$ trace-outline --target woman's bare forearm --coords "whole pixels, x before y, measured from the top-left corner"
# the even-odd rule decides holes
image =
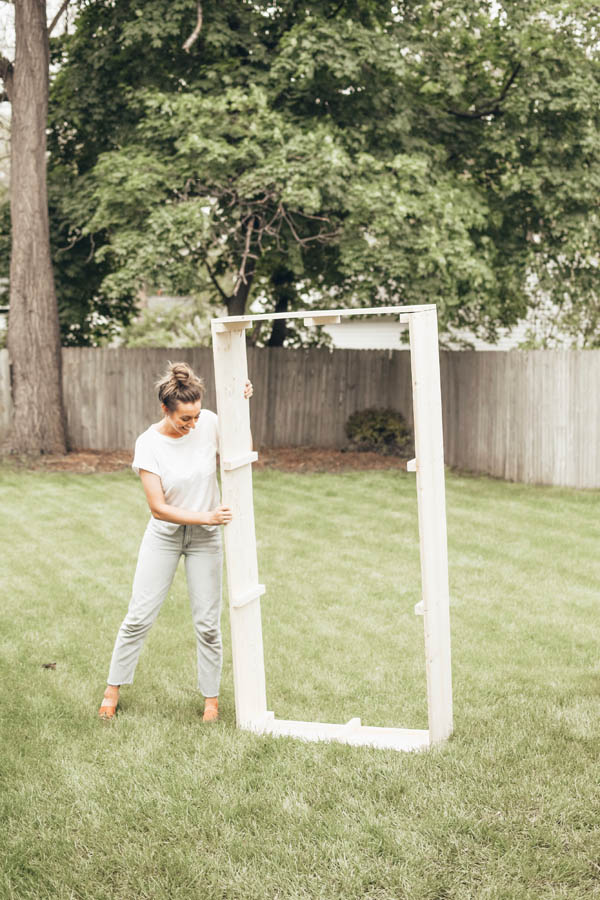
[[[204,511],[194,511],[181,508],[164,503],[155,505],[151,510],[153,517],[159,520],[168,522],[179,525],[214,525],[225,524],[232,518],[227,507],[221,506],[214,510]]]

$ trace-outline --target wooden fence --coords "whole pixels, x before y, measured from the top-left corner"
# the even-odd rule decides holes
[[[9,363],[8,351],[5,349],[0,349],[0,444],[8,431],[10,425],[11,409],[11,393]]]
[[[600,488],[600,351],[441,352],[445,453],[448,465],[515,481]],[[413,422],[409,351],[296,350],[248,348],[248,363],[255,390],[252,406],[252,426],[255,446],[309,445],[335,448],[345,444],[344,423],[353,411],[370,406],[394,406]],[[206,406],[214,409],[214,392],[212,350],[205,348],[182,350],[64,348],[63,353],[64,392],[70,445],[77,448],[106,449],[132,448],[137,435],[160,416],[153,386],[169,359],[186,359],[207,380]],[[0,351],[0,438],[7,430],[10,413],[7,351]]]
[[[600,351],[548,351],[470,352],[442,354],[442,384],[445,421],[445,455],[449,465],[514,481],[591,488],[600,488],[600,403]]]
[[[350,351],[263,349],[248,348],[248,367],[255,389],[252,405],[252,428],[255,446],[303,446],[340,447],[345,443],[344,423],[352,411],[372,405],[390,405],[412,416],[411,401],[410,358],[407,352]],[[63,353],[63,382],[70,445],[80,448],[113,449],[132,447],[136,437],[151,422],[160,418],[154,383],[164,370],[168,359],[186,360],[204,377],[207,388],[205,406],[215,409],[212,349],[198,348],[182,350],[64,348]]]

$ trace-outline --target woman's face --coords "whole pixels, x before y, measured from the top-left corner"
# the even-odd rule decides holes
[[[178,403],[177,407],[174,411],[170,411],[167,407],[163,405],[163,411],[173,431],[181,435],[187,434],[190,430],[194,428],[199,418],[202,404],[200,400],[192,403]]]

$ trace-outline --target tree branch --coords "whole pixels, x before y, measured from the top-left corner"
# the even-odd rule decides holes
[[[291,210],[287,210],[280,204],[281,215],[290,229],[295,240],[300,246],[305,247],[315,241],[325,244],[334,239],[339,234],[339,230],[334,228],[328,232],[321,230],[315,235],[305,237],[301,237],[297,230],[293,217],[294,213],[308,220],[318,220],[327,222],[331,224],[329,220],[325,217],[314,216],[297,211]]]
[[[205,258],[204,262],[210,278],[214,285],[217,289],[224,301],[226,306],[231,299],[231,297],[226,294],[221,287],[218,282],[206,259]]]
[[[197,21],[194,29],[191,35],[187,39],[181,47],[187,52],[188,52],[199,36],[202,28],[203,20],[203,14],[202,3],[198,0],[197,7]]]
[[[255,216],[252,215],[246,231],[246,235],[245,246],[236,282],[233,293],[237,294],[238,290],[242,283],[247,285],[246,270],[246,264],[249,256],[251,255],[250,250],[252,235],[255,225]]]
[[[325,16],[326,19],[330,19],[334,18],[337,14],[342,9],[345,4],[346,0],[341,0],[341,1],[334,10]]]
[[[49,37],[56,26],[61,17],[66,10],[69,4],[70,0],[64,0],[49,26],[48,27],[48,35]]]
[[[91,262],[95,252],[95,245],[94,234],[90,232],[89,238],[90,236],[90,251],[86,259],[86,263]]]
[[[516,65],[504,85],[499,96],[485,103],[473,110],[462,111],[453,109],[448,110],[451,114],[461,118],[476,119],[491,115],[497,115],[501,112],[500,107],[507,95],[521,68],[521,64],[519,61]]]
[[[513,70],[506,83],[503,89],[499,98],[498,102],[501,102],[506,96],[509,90],[516,78],[521,68],[521,64],[522,63],[518,62]]]
[[[81,238],[80,236],[76,235],[67,245],[63,247],[59,247],[57,250],[57,255],[68,251],[72,249],[78,242]]]

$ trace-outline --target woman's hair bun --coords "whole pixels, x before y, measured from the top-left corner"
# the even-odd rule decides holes
[[[202,400],[205,389],[203,380],[196,375],[191,367],[185,362],[169,362],[165,374],[156,384],[159,400],[163,404],[171,411],[175,411],[179,403],[188,403]]]
[[[186,362],[179,362],[173,363],[169,362],[168,369],[174,382],[181,386],[188,385],[193,378],[195,377],[192,369]]]

